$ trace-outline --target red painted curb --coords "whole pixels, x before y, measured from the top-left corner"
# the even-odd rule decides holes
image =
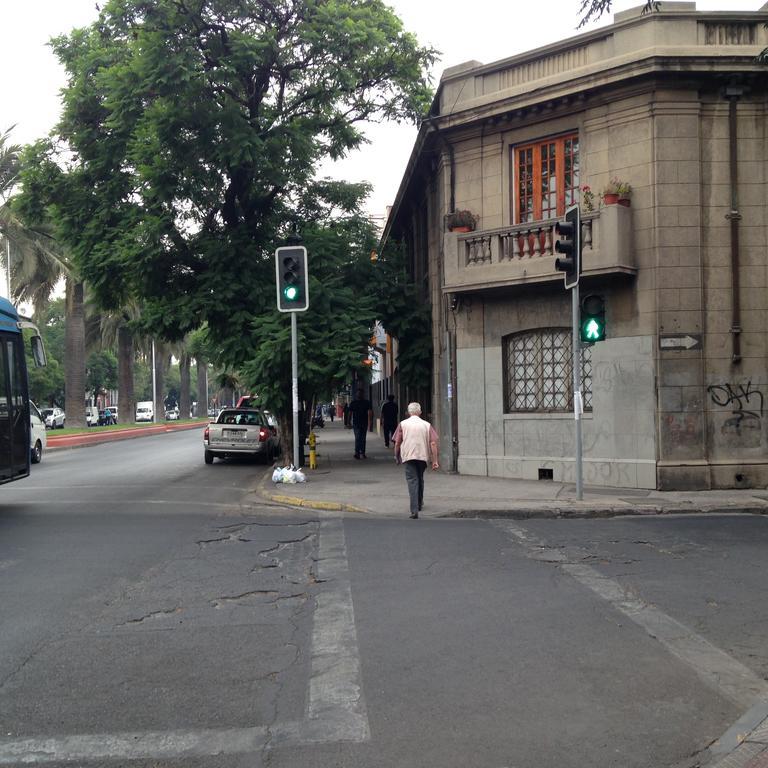
[[[201,421],[196,423],[179,425],[161,424],[152,427],[130,428],[93,433],[82,433],[58,436],[52,435],[47,435],[47,450],[79,447],[120,440],[187,430],[203,428],[209,422]]]

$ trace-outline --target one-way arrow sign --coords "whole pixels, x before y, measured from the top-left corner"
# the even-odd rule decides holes
[[[687,334],[683,335],[660,335],[660,348],[663,350],[689,350],[701,348],[701,334]]]

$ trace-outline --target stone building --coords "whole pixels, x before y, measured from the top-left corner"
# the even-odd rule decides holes
[[[584,349],[582,370],[584,483],[665,490],[768,486],[767,342],[768,295],[768,67],[756,58],[768,44],[768,5],[756,12],[698,12],[693,2],[664,2],[656,12],[643,14],[639,8],[615,15],[613,25],[491,64],[472,61],[444,71],[429,116],[422,124],[382,238],[382,255],[395,241],[406,247],[412,272],[432,305],[433,365],[430,412],[442,435],[443,465],[466,474],[573,481],[575,474],[571,371],[571,297],[555,264],[552,226],[572,203],[581,205],[584,246],[580,293],[601,295],[606,303],[607,339]],[[607,204],[599,192],[616,177],[632,187],[630,206]],[[478,218],[474,232],[447,232],[448,213],[468,209]]]

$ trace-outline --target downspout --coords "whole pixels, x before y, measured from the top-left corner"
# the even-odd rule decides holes
[[[741,362],[741,354],[740,335],[742,330],[740,320],[740,262],[739,223],[742,218],[739,210],[738,191],[738,173],[737,106],[739,97],[744,94],[744,88],[740,86],[727,86],[725,94],[729,102],[729,158],[731,205],[729,214],[725,217],[730,220],[731,282],[732,322],[730,331],[732,336],[732,363],[737,364]]]

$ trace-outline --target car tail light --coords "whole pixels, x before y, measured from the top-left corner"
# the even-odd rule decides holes
[[[270,432],[268,428],[261,426],[259,432],[259,441],[262,442],[266,441],[270,437]]]
[[[204,431],[204,442],[207,443],[209,442],[209,429],[207,426]]]

